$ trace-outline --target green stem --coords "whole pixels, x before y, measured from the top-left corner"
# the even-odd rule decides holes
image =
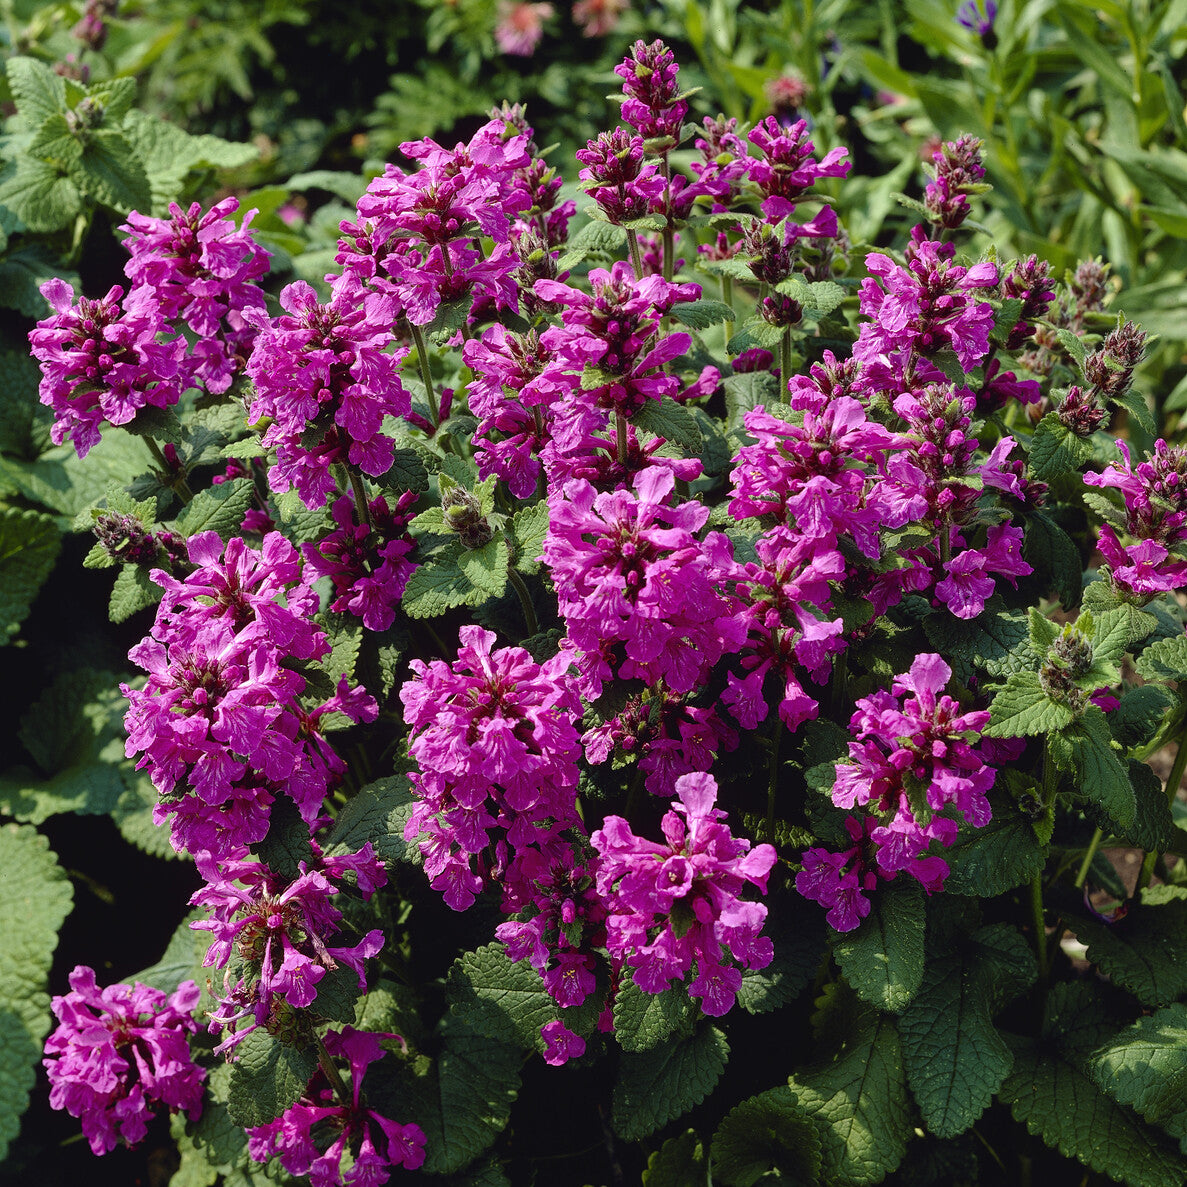
[[[772,738],[769,765],[768,790],[766,816],[764,826],[764,836],[768,842],[774,843],[774,825],[775,803],[779,769],[779,756],[783,727],[783,720],[776,715],[776,723]]]
[[[619,465],[625,467],[628,459],[628,436],[627,419],[624,413],[619,410],[616,414],[616,430],[617,458]]]
[[[1042,874],[1040,870],[1031,881],[1031,907],[1033,924],[1035,931],[1035,947],[1038,963],[1041,983],[1045,990],[1049,975],[1049,966],[1043,900]]]
[[[1187,766],[1187,726],[1180,735],[1178,749],[1166,785],[1167,804],[1173,804]],[[1137,882],[1135,892],[1139,892],[1149,885],[1159,854],[1154,850],[1146,854]]]
[[[733,279],[727,276],[721,276],[721,298],[724,304],[729,305],[732,309],[733,293]],[[723,323],[724,336],[723,349],[728,347],[728,343],[732,339],[734,331],[734,321],[730,319]]]
[[[373,531],[373,524],[364,486],[361,476],[355,469],[348,466],[346,468],[361,524],[365,524],[369,532]]]
[[[430,368],[425,340],[421,328],[414,324],[410,323],[410,328],[418,356],[418,363],[421,379],[425,389],[431,413],[431,422],[434,428],[438,427],[440,416],[438,403]]]
[[[627,234],[631,261],[635,274],[637,280],[641,280],[643,276],[643,268],[642,257],[637,234],[634,230],[628,229]]]
[[[179,471],[172,481],[167,481],[173,469],[168,462],[155,440],[150,435],[142,438],[147,444],[154,459],[160,468],[163,483],[176,493],[183,503],[187,504],[191,502],[194,496],[184,475]]]
[[[1085,853],[1074,883],[1075,889],[1080,889],[1084,886],[1090,866],[1103,837],[1103,830],[1098,826]]]
[[[784,329],[780,345],[781,385],[785,393],[791,376],[792,339],[790,326]]]
[[[539,633],[539,625],[531,602],[530,593],[524,581],[513,568],[508,568],[508,578],[519,599],[527,628],[528,638]]]
[[[325,1075],[341,1105],[348,1110],[352,1104],[350,1093],[321,1038],[314,1033],[313,1040],[317,1054],[319,1066]]]

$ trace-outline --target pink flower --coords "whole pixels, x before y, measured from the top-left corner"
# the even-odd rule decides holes
[[[498,20],[494,33],[497,44],[502,53],[519,56],[529,56],[533,54],[543,35],[544,22],[555,14],[551,3],[529,3],[522,0],[500,0],[498,7]]]
[[[541,1026],[541,1035],[547,1045],[544,1055],[545,1062],[552,1066],[561,1066],[573,1058],[578,1058],[585,1054],[586,1046],[585,1040],[569,1030],[558,1019]]]
[[[109,1152],[122,1140],[131,1146],[140,1141],[153,1114],[151,1104],[158,1101],[172,1110],[183,1110],[192,1121],[200,1115],[205,1071],[193,1063],[187,1037],[198,1029],[192,1015],[201,994],[193,980],[183,982],[171,996],[138,982],[132,987],[120,983],[99,991],[93,969],[78,965],[68,977],[72,992],[52,998],[51,1006],[60,1023],[46,1041],[44,1065],[50,1082],[50,1105],[81,1119],[83,1132],[96,1156]]]

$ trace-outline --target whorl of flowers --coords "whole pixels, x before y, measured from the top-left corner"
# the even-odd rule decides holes
[[[132,284],[126,305],[130,308],[156,309],[168,321],[182,320],[198,337],[193,349],[193,374],[213,393],[225,391],[250,355],[256,331],[244,318],[244,310],[264,311],[264,293],[255,282],[268,271],[269,253],[257,244],[248,228],[255,211],[248,211],[238,228],[229,216],[239,207],[237,198],[227,197],[202,214],[200,204],[192,203],[186,212],[171,202],[169,218],[152,218],[132,211],[122,229],[129,233],[125,243],[131,254],[124,271]]]
[[[120,307],[124,289],[114,285],[103,298],[76,297],[71,286],[59,277],[43,283],[40,290],[55,312],[29,333],[32,356],[41,363],[40,401],[55,412],[50,439],[57,445],[70,438],[80,459],[99,441],[102,424],[127,425],[145,407],[165,408],[176,404],[188,384],[184,338],[175,334],[157,306]],[[161,334],[174,335],[161,342]]]
[[[292,1015],[282,1004],[297,1010],[314,1004],[319,982],[341,964],[355,972],[360,990],[367,988],[363,962],[383,948],[383,932],[374,928],[351,946],[329,946],[343,915],[331,900],[341,891],[339,884],[348,870],[355,875],[359,891],[366,898],[388,881],[384,867],[367,842],[359,851],[334,858],[321,858],[318,869],[309,869],[303,860],[296,878],[281,877],[262,861],[232,858],[221,862],[206,853],[197,854],[197,868],[207,884],[191,897],[190,904],[208,909],[209,917],[191,924],[192,929],[209,931],[213,936],[203,964],[226,969],[225,996],[211,1016],[210,1032],[227,1032],[220,1049],[230,1050],[260,1025],[282,1031]]]
[[[70,993],[52,998],[51,1006],[59,1024],[46,1041],[44,1062],[50,1085],[50,1105],[80,1119],[83,1132],[96,1156],[107,1153],[122,1141],[131,1146],[143,1139],[156,1102],[185,1113],[193,1121],[201,1114],[205,1071],[193,1062],[187,1037],[198,1029],[192,1015],[201,994],[194,981],[184,981],[172,995],[142,984],[116,984],[99,990],[94,969],[79,965],[69,974]]]
[[[272,418],[261,445],[276,447],[277,461],[268,474],[273,491],[296,489],[307,508],[321,507],[337,488],[330,466],[345,461],[375,478],[391,468],[395,442],[382,431],[384,416],[402,417],[411,410],[410,397],[400,380],[399,365],[407,350],[392,350],[391,304],[376,297],[354,304],[341,288],[326,306],[319,303],[313,287],[299,280],[282,290],[280,301],[286,313],[271,321],[259,315],[252,318],[261,330],[246,371],[256,387],[249,414],[255,419]]]
[[[183,582],[158,569],[151,575],[165,591],[151,635],[131,650],[129,657],[150,674],[143,688],[120,685],[130,704],[125,717],[128,757],[140,756],[137,768],[147,768],[162,799],[153,812],[158,825],[171,817],[175,849],[229,856],[262,839],[268,828],[268,809],[282,787],[293,799],[308,823],[319,814],[325,794],[345,768],[319,730],[323,715],[338,710],[354,720],[374,720],[378,708],[364,690],[341,683],[334,697],[310,710],[299,702],[307,683],[286,661],[320,659],[330,651],[324,632],[310,621],[318,599],[302,581],[296,549],[278,533],[269,534],[258,552],[237,538],[224,545],[215,532],[205,532],[189,540],[189,558],[195,569]]]
[[[349,1104],[342,1103],[320,1071],[300,1099],[272,1122],[247,1129],[248,1151],[254,1161],[264,1163],[275,1157],[290,1175],[307,1176],[315,1187],[380,1187],[388,1181],[392,1167],[401,1165],[413,1171],[424,1163],[426,1138],[419,1125],[397,1123],[366,1106],[361,1087],[368,1066],[386,1055],[381,1040],[401,1041],[397,1034],[361,1032],[347,1025],[340,1031],[328,1031],[323,1042],[330,1056],[348,1061],[351,1097]],[[349,1151],[352,1164],[345,1170],[342,1161]],[[332,1139],[327,1147],[320,1148],[328,1134]]]
[[[575,804],[577,777],[579,702],[565,675],[569,659],[557,656],[541,665],[519,646],[491,650],[496,635],[477,626],[461,629],[456,663],[411,661],[414,677],[399,689],[409,731],[409,753],[420,769],[411,775],[418,801],[404,831],[407,840],[419,839],[429,880],[455,911],[468,909],[493,872],[479,865],[476,857],[493,844],[497,861],[503,868],[519,849],[541,846],[562,829],[579,824]]]
[[[627,820],[611,814],[590,839],[598,855],[597,889],[607,906],[606,949],[632,969],[635,983],[647,993],[659,993],[697,967],[688,989],[690,997],[698,998],[706,1015],[721,1016],[732,1008],[742,981],[740,968],[762,969],[774,958],[771,941],[760,934],[767,913],[766,906],[740,898],[748,882],[765,894],[767,877],[777,857],[773,847],[732,836],[723,811],[714,807],[718,788],[712,775],[692,772],[676,780],[677,799],[661,821],[665,842],[653,842],[634,835]]]
[[[907,673],[896,677],[890,692],[880,691],[859,700],[849,726],[856,740],[849,744],[849,762],[838,765],[831,799],[839,808],[865,808],[864,818],[847,826],[856,846],[840,855],[817,847],[807,850],[795,884],[800,893],[830,908],[829,921],[837,930],[851,930],[871,908],[863,893],[872,887],[871,870],[887,880],[904,870],[931,892],[941,889],[949,868],[943,859],[929,852],[934,842],[945,848],[955,840],[959,818],[978,828],[988,823],[992,814],[987,794],[994,784],[996,771],[987,766],[975,746],[976,738],[989,722],[988,710],[964,712],[952,697],[939,694],[951,678],[951,670],[937,653],[920,654]]]
[[[844,178],[851,169],[847,148],[841,147],[830,149],[819,162],[814,157],[815,146],[808,137],[809,129],[806,120],[798,120],[786,127],[773,116],[768,116],[749,132],[748,139],[759,151],[760,157],[746,159],[749,179],[759,192],[763,214],[772,222],[787,217],[819,179],[829,177]]]
[[[624,102],[622,108],[622,118],[646,140],[669,140],[674,144],[678,137],[689,105],[681,98],[676,81],[679,67],[671,50],[658,40],[649,44],[637,39],[626,59],[615,68],[615,73],[623,79]]]

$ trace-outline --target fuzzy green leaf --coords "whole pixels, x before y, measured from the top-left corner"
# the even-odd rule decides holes
[[[649,1159],[642,1177],[643,1187],[689,1187],[706,1183],[708,1174],[704,1148],[695,1130],[691,1130],[667,1140]]]
[[[1041,513],[1036,513],[1028,517],[1023,548],[1023,557],[1058,594],[1061,603],[1066,610],[1074,610],[1081,600],[1082,588],[1082,564],[1079,551],[1070,536],[1050,517]]]
[[[847,981],[861,998],[885,1010],[900,1012],[907,1007],[920,986],[923,974],[925,914],[923,893],[917,882],[900,878],[882,887],[870,913],[857,929],[839,936],[834,946],[834,955]]]
[[[6,644],[16,633],[29,612],[40,588],[52,570],[60,549],[60,533],[52,518],[33,511],[26,511],[11,507],[0,507],[0,646]]]
[[[660,401],[647,399],[643,405],[630,419],[635,428],[655,435],[683,449],[691,456],[697,455],[703,446],[702,437],[695,418],[690,410],[677,403],[668,395]]]
[[[1092,918],[1077,919],[1073,928],[1078,938],[1088,946],[1087,957],[1103,973],[1133,994],[1146,1007],[1167,1005],[1187,992],[1187,961],[1182,957],[1187,948],[1187,887],[1160,886],[1143,890],[1140,903],[1134,903],[1125,917],[1111,924]]]
[[[828,1031],[833,1037],[831,1056],[791,1075],[789,1085],[801,1108],[815,1123],[822,1141],[823,1181],[843,1183],[850,1187],[865,1187],[877,1183],[901,1162],[911,1130],[911,1114],[899,1037],[892,1019],[870,1007],[847,1002],[826,1020]]]
[[[458,563],[460,569],[473,588],[485,597],[500,597],[506,588],[510,556],[508,541],[504,535],[497,535],[478,549],[465,549],[460,553]]]
[[[52,233],[65,227],[75,219],[82,209],[81,195],[75,183],[50,163],[23,155],[4,174],[0,186],[0,206],[7,206],[31,232]]]
[[[339,813],[325,847],[328,856],[335,856],[356,851],[370,841],[377,855],[387,864],[406,862],[419,865],[423,861],[415,841],[404,841],[404,829],[415,803],[408,778],[403,774],[397,774],[368,784],[352,797]]]
[[[1033,671],[1021,671],[1008,676],[1006,683],[996,694],[990,706],[991,720],[983,734],[992,737],[1009,737],[1042,734],[1067,726],[1074,720],[1074,715],[1067,705],[1053,700],[1040,686],[1038,673]]]
[[[113,623],[122,623],[136,613],[158,603],[164,591],[151,579],[148,565],[124,565],[116,578],[112,589],[109,606],[109,617]]]
[[[174,993],[183,982],[193,980],[203,991],[197,1009],[198,1015],[215,1006],[210,994],[208,984],[211,979],[211,971],[202,964],[210,946],[211,934],[204,930],[194,930],[189,924],[208,918],[205,909],[195,909],[185,916],[172,935],[160,960],[137,974],[134,979],[168,994]]]
[[[821,1168],[821,1140],[815,1125],[803,1113],[790,1089],[782,1085],[745,1100],[729,1112],[718,1127],[711,1144],[714,1174],[728,1187],[750,1187],[764,1180],[787,1184],[813,1187],[818,1181]]]
[[[736,374],[724,378],[722,383],[725,394],[727,428],[731,431],[742,428],[745,413],[760,405],[765,407],[774,401],[778,401],[780,395],[778,379],[769,371],[756,371]]]
[[[1113,746],[1112,737],[1103,711],[1091,705],[1075,724],[1062,731],[1062,739],[1068,743],[1072,757],[1071,770],[1078,791],[1092,802],[1099,805],[1122,829],[1132,823],[1136,809],[1135,796],[1127,770]]]
[[[509,526],[508,535],[513,547],[515,568],[524,573],[533,574],[539,571],[543,542],[549,526],[549,511],[547,501],[542,501],[519,509],[514,515]]]
[[[204,531],[216,531],[225,540],[240,534],[243,517],[251,505],[254,484],[248,479],[237,479],[201,490],[183,509],[173,526],[178,533],[188,538]]]
[[[930,643],[951,662],[955,670],[964,667],[966,679],[978,667],[993,676],[1003,676],[1023,669],[1028,663],[1022,647],[1028,635],[1026,615],[1010,612],[999,606],[988,606],[983,614],[970,620],[962,620],[945,611],[931,614],[923,620],[923,627]]]
[[[1159,639],[1145,647],[1136,661],[1137,672],[1145,679],[1158,681],[1169,680],[1182,681],[1187,680],[1187,635],[1180,634],[1171,638]]]
[[[999,1098],[1010,1107],[1015,1118],[1051,1147],[1118,1181],[1153,1187],[1180,1187],[1187,1178],[1187,1165],[1162,1136],[1147,1128],[1135,1115],[1105,1094],[1091,1074],[1090,1054],[1107,1036],[1109,1027],[1087,984],[1059,983],[1050,990],[1042,1044],[1016,1043],[1014,1069],[1000,1089]]]
[[[68,163],[69,176],[82,191],[104,205],[121,213],[151,207],[152,194],[148,177],[131,144],[120,132],[105,127],[90,132],[79,160]]]
[[[10,1141],[17,1135],[42,1056],[42,1045],[51,1023],[46,983],[62,922],[70,911],[72,900],[71,885],[46,842],[32,827],[9,824],[0,826],[0,919],[4,919],[4,959],[0,963],[0,1162],[5,1158]]]
[[[416,1122],[426,1134],[426,1158],[423,1170],[429,1174],[446,1174],[463,1168],[489,1146],[508,1123],[518,1089],[521,1049],[475,1033],[449,1016],[440,1025],[446,1041],[435,1062],[407,1069],[398,1097],[404,1111],[400,1120]]]
[[[237,1047],[237,1060],[233,1066],[229,1086],[228,1112],[234,1122],[245,1127],[262,1125],[275,1119],[301,1096],[317,1068],[317,1056],[311,1045],[289,1046],[280,1042],[263,1029],[257,1029],[249,1034]]]
[[[728,1060],[729,1047],[724,1034],[714,1026],[705,1025],[690,1037],[675,1037],[648,1051],[623,1054],[612,1100],[612,1124],[615,1131],[626,1140],[636,1140],[647,1136],[703,1101],[713,1090]]]
[[[1038,971],[1021,935],[1005,924],[980,930],[956,949],[929,961],[919,993],[898,1021],[908,1079],[929,1131],[943,1139],[965,1132],[981,1116],[1013,1065],[1012,1051],[991,1023],[995,1004],[1002,996],[994,989],[1001,947],[1007,948],[1007,977],[1018,964],[1029,964],[1031,980]]]
[[[67,108],[65,80],[48,66],[32,57],[15,56],[8,59],[5,64],[5,76],[10,87],[19,112],[26,127],[32,130],[55,114],[64,112]]]
[[[735,320],[736,315],[732,307],[724,302],[713,299],[701,299],[696,301],[680,303],[674,306],[670,312],[673,319],[696,330],[702,330],[721,323]]]
[[[1090,1057],[1089,1068],[1098,1085],[1116,1101],[1132,1107],[1148,1122],[1160,1126],[1182,1142],[1187,1143],[1187,1005],[1179,1003],[1142,1018],[1118,1034]]]
[[[1045,415],[1036,428],[1032,440],[1029,458],[1029,469],[1035,478],[1046,483],[1050,483],[1064,476],[1077,474],[1092,455],[1092,444],[1072,434],[1060,421],[1057,413],[1052,412]]]
[[[624,978],[615,999],[614,1010],[615,1036],[626,1051],[643,1051],[648,1050],[667,1040],[674,1034],[688,1034],[699,1013],[697,1006],[689,997],[687,987],[678,981],[659,994],[648,993],[639,988],[632,978]]]
[[[424,492],[429,490],[428,474],[420,455],[414,450],[407,447],[394,450],[393,464],[377,481],[384,489],[399,492],[409,491]]]
[[[944,886],[948,893],[989,898],[1004,893],[1034,877],[1045,865],[1047,849],[1040,841],[1031,822],[1014,810],[995,806],[993,819],[982,828],[962,827],[956,841],[944,854],[951,869]]]
[[[409,578],[402,597],[402,604],[409,617],[416,619],[434,617],[460,605],[475,605],[487,599],[487,594],[473,583],[462,567],[462,546],[456,539],[415,569]]]
[[[777,911],[773,902],[764,932],[772,937],[776,954],[771,963],[761,970],[742,969],[742,985],[737,994],[737,1004],[751,1014],[763,1014],[783,1006],[801,992],[815,977],[827,948],[826,928],[819,912],[808,913],[797,909],[800,905],[784,900],[782,911]]]

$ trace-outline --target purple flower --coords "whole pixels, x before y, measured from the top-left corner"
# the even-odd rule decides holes
[[[688,106],[681,97],[677,85],[678,66],[671,50],[658,40],[648,44],[638,39],[626,59],[615,68],[614,72],[623,79],[625,98],[622,109],[622,118],[638,131],[644,140],[670,139],[673,143],[677,141]]]
[[[867,862],[868,834],[876,825],[876,821],[868,817],[862,822],[851,816],[844,822],[854,845],[836,854],[818,846],[806,850],[802,857],[802,868],[795,878],[796,890],[806,898],[828,908],[825,920],[838,932],[853,931],[870,912],[871,904],[868,895],[877,885],[877,875]]]
[[[257,244],[248,228],[255,211],[248,211],[237,229],[230,216],[238,207],[238,199],[228,196],[202,215],[199,203],[193,203],[185,213],[176,203],[169,204],[170,219],[151,218],[133,211],[120,229],[129,233],[125,243],[132,255],[124,270],[132,284],[127,303],[129,309],[156,307],[166,320],[182,319],[198,338],[194,348],[194,377],[203,381],[210,392],[224,392],[250,355],[256,332],[243,316],[243,310],[264,311],[264,292],[254,282],[268,271],[269,253]]]
[[[983,40],[991,37],[998,9],[996,0],[963,0],[956,11],[955,18],[958,24],[978,34]]]
[[[32,354],[41,365],[40,401],[54,410],[51,438],[56,445],[70,438],[80,459],[99,441],[101,424],[126,425],[145,407],[165,408],[176,404],[188,382],[184,361],[185,341],[166,323],[158,307],[119,307],[123,290],[115,285],[100,300],[80,297],[76,306],[72,287],[57,277],[42,284],[41,292],[54,310],[54,316],[41,320],[29,335]],[[158,337],[163,333],[174,335],[161,342]]]
[[[766,843],[752,848],[749,841],[731,836],[724,812],[714,807],[718,786],[711,775],[695,772],[676,780],[677,801],[661,821],[665,843],[656,843],[634,836],[626,819],[611,815],[590,839],[599,856],[597,887],[607,906],[607,950],[633,969],[635,983],[647,993],[662,993],[673,979],[683,979],[695,964],[697,969],[687,991],[700,1000],[705,1014],[721,1017],[733,1006],[742,974],[729,958],[746,968],[759,969],[770,963],[774,952],[769,938],[760,935],[767,911],[765,906],[739,898],[748,882],[766,892],[766,879],[777,857],[774,848]]]
[[[347,1025],[341,1032],[329,1031],[324,1040],[329,1055],[348,1060],[351,1091],[351,1103],[343,1105],[320,1071],[299,1101],[272,1122],[247,1129],[249,1153],[254,1161],[264,1163],[275,1157],[290,1175],[309,1176],[312,1187],[381,1187],[389,1180],[392,1167],[402,1165],[412,1171],[424,1164],[426,1136],[414,1123],[398,1124],[365,1105],[360,1091],[367,1068],[386,1054],[380,1040],[401,1040],[397,1034],[361,1032]],[[349,1150],[353,1164],[344,1171],[342,1161]],[[324,1150],[319,1148],[328,1135],[332,1140]]]
[[[192,1015],[201,994],[194,981],[185,981],[170,995],[137,982],[134,986],[118,984],[99,990],[93,968],[77,965],[69,977],[71,992],[53,998],[51,1005],[59,1024],[46,1041],[44,1065],[50,1081],[50,1105],[81,1119],[83,1132],[96,1156],[107,1153],[122,1140],[131,1146],[144,1138],[154,1102],[161,1102],[171,1110],[183,1110],[192,1121],[200,1115],[205,1071],[193,1063],[187,1036],[198,1029]]]
[[[847,148],[840,147],[830,150],[820,162],[815,160],[813,142],[808,139],[808,123],[800,119],[785,128],[774,116],[768,116],[749,132],[747,139],[759,149],[760,158],[747,158],[749,179],[758,189],[762,199],[762,210],[768,221],[777,222],[793,212],[796,204],[821,177],[844,178],[851,169]]]
[[[541,1036],[547,1045],[544,1055],[545,1062],[552,1066],[562,1066],[572,1058],[578,1058],[585,1054],[586,1046],[585,1040],[569,1030],[558,1019],[541,1026]]]
[[[420,767],[411,777],[419,799],[404,831],[408,841],[419,837],[429,880],[454,910],[467,910],[486,882],[474,859],[493,844],[503,866],[514,851],[541,846],[566,827],[581,825],[575,808],[580,704],[564,677],[569,660],[558,656],[540,666],[522,647],[491,649],[496,635],[477,626],[465,626],[461,630],[457,663],[410,661],[415,676],[399,689],[410,731],[409,752]]]
[[[210,917],[192,924],[193,929],[210,931],[213,938],[203,963],[208,967],[226,967],[234,953],[238,962],[227,974],[227,994],[211,1017],[210,1031],[229,1031],[219,1049],[230,1050],[252,1030],[271,1021],[281,999],[298,1010],[315,1004],[318,984],[327,973],[343,963],[355,971],[360,989],[367,988],[363,960],[376,955],[383,946],[383,933],[375,928],[352,946],[327,946],[343,915],[330,901],[341,891],[337,883],[351,870],[365,899],[386,883],[386,871],[368,843],[354,855],[321,861],[321,870],[311,870],[301,861],[299,876],[291,881],[277,876],[262,861],[230,859],[219,863],[208,853],[197,854],[198,870],[208,884],[191,897],[191,904],[209,909]],[[246,1027],[237,1025],[250,1016],[252,1020]]]
[[[654,164],[644,164],[644,142],[641,136],[631,135],[620,127],[610,132],[601,134],[576,153],[577,161],[585,166],[579,173],[579,177],[610,223],[621,225],[644,216],[661,205],[666,183]]]

